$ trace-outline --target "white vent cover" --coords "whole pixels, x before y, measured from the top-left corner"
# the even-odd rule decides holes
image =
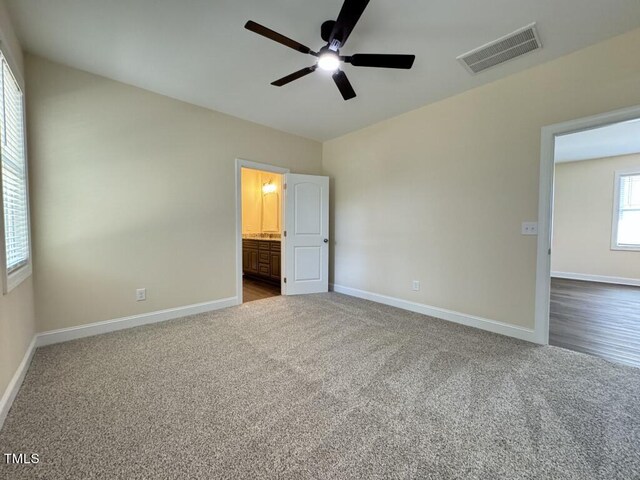
[[[457,59],[471,74],[475,74],[531,52],[542,48],[536,28],[536,24],[533,23],[512,33],[457,57]]]

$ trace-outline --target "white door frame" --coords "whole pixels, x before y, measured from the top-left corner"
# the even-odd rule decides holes
[[[536,274],[535,321],[534,341],[540,344],[547,345],[549,341],[549,320],[551,269],[551,254],[554,173],[555,163],[555,136],[593,129],[612,124],[640,118],[640,105],[620,110],[542,127],[541,144],[538,219],[537,261]]]
[[[243,301],[242,274],[242,182],[241,168],[245,168],[281,174],[291,173],[289,169],[242,159],[236,158],[235,163],[236,199],[236,290],[237,304],[241,305]],[[285,239],[281,238],[281,272],[284,272],[285,246]],[[281,213],[281,219],[284,220],[284,201],[281,195],[280,203]],[[284,284],[282,281],[283,276],[281,274],[281,292],[285,295]]]

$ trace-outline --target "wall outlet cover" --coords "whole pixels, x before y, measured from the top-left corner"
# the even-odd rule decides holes
[[[146,288],[141,288],[136,290],[136,301],[142,301],[146,300]]]
[[[521,231],[522,235],[537,235],[538,233],[538,223],[536,222],[523,222],[522,225]]]

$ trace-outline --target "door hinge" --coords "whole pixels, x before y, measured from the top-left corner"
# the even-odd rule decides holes
[[[286,190],[287,188],[287,183],[284,183],[283,188],[284,189]]]
[[[284,237],[288,236],[287,235],[287,233],[285,230],[283,233]]]
[[[284,278],[284,282],[286,285],[287,281],[287,279],[285,276]]]
[[[549,255],[551,255],[551,250],[549,247],[548,254]]]

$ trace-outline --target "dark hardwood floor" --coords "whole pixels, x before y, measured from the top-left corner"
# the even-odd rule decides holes
[[[247,278],[243,278],[243,303],[259,300],[279,295],[281,294],[280,287],[264,282]]]
[[[616,362],[640,367],[640,287],[607,284],[552,278],[551,283],[550,328],[549,344],[598,356]]]

